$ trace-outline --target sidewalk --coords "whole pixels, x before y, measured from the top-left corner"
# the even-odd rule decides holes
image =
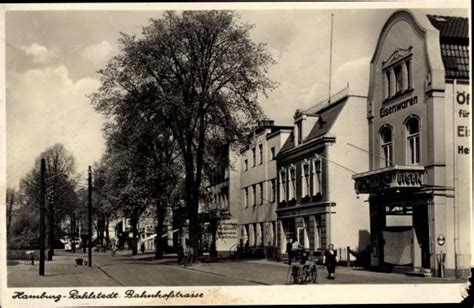
[[[242,260],[225,262],[207,263],[196,263],[185,268],[191,270],[229,277],[236,279],[264,285],[278,285],[291,284],[291,277],[288,277],[289,269],[288,264],[280,262],[270,261],[263,259],[259,260]],[[397,273],[386,273],[370,271],[366,269],[338,266],[336,270],[336,279],[332,280],[326,279],[327,272],[325,267],[318,265],[318,277],[317,284],[426,284],[449,283],[465,283],[465,280],[458,280],[447,278],[428,277],[426,278],[409,276]],[[183,265],[179,265],[174,260],[164,263],[168,265],[183,267]]]
[[[7,283],[8,287],[22,287],[26,286],[45,287],[60,287],[71,284],[73,281],[75,286],[117,286],[120,284],[104,273],[93,264],[92,267],[86,266],[76,266],[75,258],[82,258],[87,261],[87,256],[81,253],[71,254],[66,255],[55,255],[52,261],[45,261],[45,276],[39,276],[39,260],[35,260],[35,265],[27,264],[23,261],[8,260],[7,273],[8,274]]]

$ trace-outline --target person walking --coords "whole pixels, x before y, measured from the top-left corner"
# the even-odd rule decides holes
[[[142,254],[145,254],[145,243],[143,242],[140,247],[141,249]]]
[[[329,244],[328,248],[325,251],[323,257],[323,263],[326,265],[328,273],[327,279],[331,279],[334,280],[335,278],[335,272],[337,260],[337,252],[334,248],[334,244]]]
[[[290,238],[287,243],[286,246],[286,251],[288,255],[288,264],[291,265],[292,261],[293,254],[292,249],[292,239]]]

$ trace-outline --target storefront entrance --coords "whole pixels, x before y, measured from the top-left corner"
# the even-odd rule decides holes
[[[372,199],[373,205],[370,209],[374,212],[371,214],[372,240],[372,258],[374,265],[383,267],[389,269],[398,266],[429,270],[431,268],[430,259],[431,256],[429,238],[430,240],[428,203],[426,199],[410,200],[406,199],[402,200],[387,197],[383,198]]]

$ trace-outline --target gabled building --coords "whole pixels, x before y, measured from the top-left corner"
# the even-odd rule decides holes
[[[277,171],[275,158],[281,147],[285,143],[293,128],[290,126],[280,126],[274,125],[274,121],[270,120],[264,120],[259,122],[257,126],[248,136],[248,145],[242,148],[240,152],[241,166],[240,175],[241,197],[241,204],[239,208],[239,216],[238,220],[240,228],[240,237],[245,245],[247,241],[250,247],[257,247],[263,249],[266,257],[272,258],[273,247],[276,247],[276,213]]]
[[[367,103],[368,139],[371,154],[369,171],[354,176],[356,192],[369,195],[371,242],[371,265],[383,269],[405,268],[413,274],[428,275],[468,276],[471,259],[470,247],[471,233],[471,141],[470,130],[471,124],[469,64],[469,24],[467,18],[427,15],[405,10],[400,10],[391,15],[382,29],[371,61],[369,95]]]
[[[348,86],[335,95],[304,111],[297,110],[294,116],[295,128],[276,157],[278,177],[277,232],[278,246],[283,254],[286,250],[286,244],[289,239],[295,239],[308,250],[324,249],[332,242],[336,248],[344,248],[343,257],[347,256],[347,247],[354,251],[365,250],[369,242],[369,211],[363,200],[358,198],[353,189],[352,175],[368,167],[367,153],[356,148],[368,149],[367,129],[364,117],[366,109],[366,97],[350,94]]]

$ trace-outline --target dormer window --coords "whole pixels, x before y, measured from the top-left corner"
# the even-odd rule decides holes
[[[302,120],[301,120],[296,123],[297,139],[297,144],[301,144],[303,140],[302,121],[303,122]]]

